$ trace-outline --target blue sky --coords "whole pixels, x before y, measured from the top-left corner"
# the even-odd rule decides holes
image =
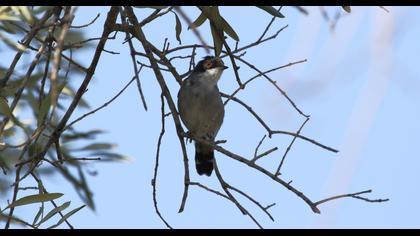
[[[304,112],[311,115],[311,119],[301,133],[340,150],[338,154],[331,153],[302,140],[297,140],[282,167],[282,179],[293,180],[293,185],[315,201],[334,195],[372,189],[372,193],[364,196],[372,198],[390,198],[389,202],[377,204],[346,198],[320,205],[321,214],[314,214],[304,202],[286,189],[267,178],[216,152],[220,170],[229,183],[247,192],[265,205],[276,203],[270,210],[276,221],[272,223],[261,211],[241,196],[236,195],[265,228],[419,228],[419,181],[418,134],[420,130],[417,120],[420,114],[418,103],[420,99],[418,61],[420,29],[418,7],[388,7],[389,13],[377,7],[352,7],[352,13],[341,18],[332,32],[317,7],[307,7],[310,14],[306,17],[292,7],[284,7],[282,12],[286,17],[275,21],[267,36],[284,26],[289,25],[276,39],[247,51],[245,58],[263,70],[305,58],[309,61],[270,74]],[[110,141],[117,144],[116,151],[129,157],[131,161],[126,163],[92,163],[90,169],[98,171],[98,175],[89,178],[97,208],[95,212],[84,209],[69,220],[76,228],[160,228],[165,227],[154,212],[150,181],[153,177],[156,143],[160,130],[160,91],[156,80],[151,70],[143,70],[140,76],[149,110],[145,113],[134,83],[111,105],[78,123],[78,127],[83,130],[98,128],[107,130],[106,134],[100,136],[98,141]],[[158,197],[160,212],[174,228],[252,228],[256,227],[248,217],[242,215],[232,203],[195,187],[191,187],[185,212],[177,214],[183,190],[183,168],[182,155],[171,119],[167,119],[166,131],[162,145],[158,181]],[[122,45],[123,35],[119,35],[116,40],[107,42],[105,49],[121,52],[120,55],[103,54],[85,97],[93,108],[102,105],[131,79],[133,72],[128,45]],[[273,129],[297,131],[303,119],[278,92],[260,77],[237,95],[254,108]],[[257,144],[265,132],[246,110],[234,103],[226,105],[225,120],[217,138],[229,140],[223,147],[246,157],[251,157]],[[226,17],[240,37],[240,46],[255,41],[272,17],[255,7],[221,7],[221,14]],[[172,45],[176,47],[174,15],[169,14],[144,28],[148,40],[161,47],[166,36]],[[73,25],[86,24],[100,12],[100,18],[85,31],[87,37],[99,37],[108,7],[79,7]],[[279,135],[265,141],[259,150],[266,150],[276,146],[281,149],[257,162],[271,170],[275,169],[291,137]],[[71,200],[73,208],[82,204],[75,192],[60,176],[45,181],[47,189],[65,193],[62,202]],[[191,181],[197,181],[220,190],[215,174],[209,178],[196,175],[193,160],[194,146],[190,144],[186,146],[190,157]],[[233,70],[228,70],[223,75],[218,87],[225,93],[233,92],[237,86]],[[183,21],[182,44],[196,43],[197,39]],[[170,74],[164,74],[174,99],[179,87]],[[22,207],[15,212],[19,216],[31,218],[35,214],[32,207]],[[252,77],[256,73],[240,64],[242,81]],[[94,53],[87,50],[77,58],[86,66]],[[207,42],[211,44],[211,35],[206,24],[199,28]],[[193,20],[198,14],[198,9],[183,7]],[[188,61],[180,61],[175,65],[183,71],[188,67]],[[331,16],[342,9],[338,7],[327,7]],[[198,58],[206,55],[204,51],[198,50]],[[143,12],[152,10],[136,10],[141,16]],[[72,118],[87,111],[80,110]],[[75,87],[82,80],[75,80]],[[143,48],[137,43],[138,51]],[[229,59],[224,62],[230,66]]]

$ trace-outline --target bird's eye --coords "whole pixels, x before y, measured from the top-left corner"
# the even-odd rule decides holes
[[[211,61],[206,61],[204,64],[205,69],[208,69],[212,67],[212,65]]]

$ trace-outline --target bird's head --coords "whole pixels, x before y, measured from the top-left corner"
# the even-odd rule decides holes
[[[223,70],[227,69],[228,67],[224,65],[224,63],[219,57],[207,56],[200,61],[199,61],[194,69],[193,73],[201,74],[202,75],[209,78],[209,79],[214,80],[217,82],[219,80]]]

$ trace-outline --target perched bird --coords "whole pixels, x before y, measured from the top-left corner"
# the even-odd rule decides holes
[[[217,83],[221,76],[223,71],[228,68],[219,57],[207,56],[197,63],[190,76],[183,81],[178,94],[178,108],[180,116],[183,122],[192,136],[202,138],[214,142],[216,136],[222,124],[224,116],[224,107],[218,87]],[[196,169],[199,175],[205,175],[210,176],[213,170],[214,151],[212,147],[201,142],[195,142],[195,155]]]

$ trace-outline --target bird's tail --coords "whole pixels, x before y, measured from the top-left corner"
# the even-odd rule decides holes
[[[196,169],[199,175],[203,175],[204,174],[208,176],[210,176],[214,168],[213,166],[214,152],[213,148],[210,146],[202,143],[196,142],[195,145],[196,149],[195,158],[196,165]]]

